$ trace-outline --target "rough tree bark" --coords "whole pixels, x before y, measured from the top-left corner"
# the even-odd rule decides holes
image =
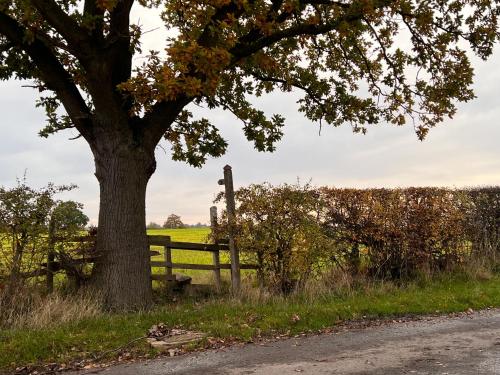
[[[155,169],[154,149],[147,151],[141,146],[130,144],[119,144],[104,151],[94,152],[96,168],[96,174],[100,187],[99,227],[97,235],[97,251],[101,258],[95,265],[93,279],[94,286],[101,292],[106,305],[115,309],[134,309],[146,307],[152,300],[152,293],[150,277],[151,273],[148,242],[146,232],[145,207],[145,199],[147,183]]]

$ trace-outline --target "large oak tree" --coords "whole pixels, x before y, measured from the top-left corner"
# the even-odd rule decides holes
[[[244,133],[259,151],[272,151],[275,143],[281,138],[284,119],[280,114],[269,116],[252,105],[251,98],[278,90],[303,92],[297,106],[308,119],[336,126],[347,123],[356,131],[364,132],[367,125],[384,122],[400,125],[410,122],[421,139],[431,127],[456,113],[456,102],[471,100],[474,96],[471,88],[473,73],[468,53],[486,59],[498,37],[497,22],[499,3],[491,0],[136,0],[0,0],[0,79],[15,77],[32,80],[42,94],[38,104],[46,109],[48,124],[40,133],[44,136],[66,128],[75,128],[88,143],[93,153],[101,197],[97,246],[103,257],[96,265],[94,279],[110,307],[127,308],[145,305],[151,301],[149,256],[145,227],[145,197],[147,183],[156,166],[154,151],[162,138],[171,144],[173,158],[199,167],[207,156],[222,156],[227,146],[216,127],[204,118],[195,118],[189,110],[190,103],[232,112],[241,122]],[[131,6],[156,8],[171,36],[162,51],[140,52],[141,32],[149,27],[130,24]],[[134,67],[133,56],[141,53],[147,57]],[[64,116],[58,109],[62,104]]]

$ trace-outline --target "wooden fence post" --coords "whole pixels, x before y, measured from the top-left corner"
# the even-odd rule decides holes
[[[215,269],[214,270],[214,277],[216,288],[219,291],[221,287],[221,282],[220,259],[220,253],[217,249],[217,251],[212,252],[213,261]],[[215,235],[217,228],[217,207],[213,205],[210,209],[210,220],[212,232],[213,239],[215,244],[218,244],[218,240]]]
[[[231,276],[233,292],[238,292],[240,289],[240,272],[239,253],[235,241],[235,202],[232,170],[231,166],[227,165],[224,168],[224,179],[219,181],[219,184],[225,186],[225,195],[228,219],[229,239],[229,245],[231,260]]]
[[[171,249],[170,245],[165,245],[164,248],[164,257],[166,265],[166,284],[167,288],[170,284],[169,284],[172,280],[173,275],[172,262],[172,256]]]
[[[217,239],[214,237],[213,237],[213,233],[216,231],[217,227],[218,214],[217,213],[217,208],[216,206],[212,206],[211,208],[210,206],[210,221],[212,232],[212,237],[214,238],[214,243],[217,243]]]

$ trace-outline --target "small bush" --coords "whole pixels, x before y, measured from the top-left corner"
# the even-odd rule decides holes
[[[235,195],[238,205],[236,214],[237,222],[235,230],[237,234],[237,244],[244,258],[257,263],[260,267],[260,278],[271,290],[288,294],[298,286],[303,285],[321,263],[320,257],[326,254],[325,249],[329,242],[329,238],[324,235],[317,219],[320,207],[318,199],[309,186],[291,185],[283,185],[275,187],[268,184],[254,185],[238,190]],[[228,230],[227,223],[224,218],[220,228],[225,236]]]
[[[57,259],[60,269],[65,269],[60,265],[71,264],[67,260],[71,258],[70,248],[62,240],[73,237],[81,231],[88,222],[88,218],[81,210],[83,205],[72,201],[60,201],[55,198],[56,194],[73,189],[76,186],[55,186],[49,183],[45,188],[35,189],[27,185],[26,180],[19,180],[17,186],[10,188],[0,187],[0,287],[3,286],[5,297],[17,293],[17,289],[22,287],[26,280],[42,274],[41,265]]]
[[[39,190],[28,187],[25,181],[19,181],[16,187],[9,189],[0,186],[0,274],[4,279],[9,289],[15,288],[15,285],[21,282],[21,273],[33,270],[42,260],[47,248],[46,238],[49,214],[54,204],[53,195],[60,189],[51,185]]]

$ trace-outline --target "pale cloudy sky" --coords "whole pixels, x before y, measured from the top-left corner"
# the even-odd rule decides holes
[[[318,136],[318,126],[305,119],[298,112],[293,95],[278,94],[259,99],[257,104],[268,113],[282,113],[287,119],[285,134],[275,153],[257,153],[245,139],[239,122],[223,111],[202,113],[218,126],[230,145],[227,154],[223,158],[209,160],[203,168],[196,169],[181,163],[171,161],[167,145],[166,152],[159,148],[157,152],[158,167],[149,184],[147,200],[147,220],[161,222],[171,213],[178,213],[187,223],[208,222],[208,211],[214,197],[221,188],[216,184],[226,163],[233,166],[236,187],[266,181],[277,184],[285,182],[310,181],[316,185],[360,187],[407,186],[460,186],[500,184],[500,49],[486,62],[474,60],[476,69],[475,88],[478,98],[472,102],[460,105],[457,116],[431,131],[425,142],[418,142],[411,126],[399,127],[384,124],[370,128],[366,136],[353,134],[349,126],[334,128],[325,126]],[[35,186],[42,186],[51,181],[58,184],[76,183],[80,188],[63,196],[84,203],[86,212],[93,222],[97,222],[99,192],[91,152],[83,140],[67,140],[76,134],[70,130],[43,140],[36,134],[43,125],[44,116],[41,110],[35,108],[36,92],[29,88],[23,88],[19,81],[0,82],[0,185],[13,186],[16,179],[26,173],[29,183]],[[149,30],[162,25],[153,14],[136,11],[134,16]],[[159,29],[147,34],[145,49],[163,44],[164,33]]]

